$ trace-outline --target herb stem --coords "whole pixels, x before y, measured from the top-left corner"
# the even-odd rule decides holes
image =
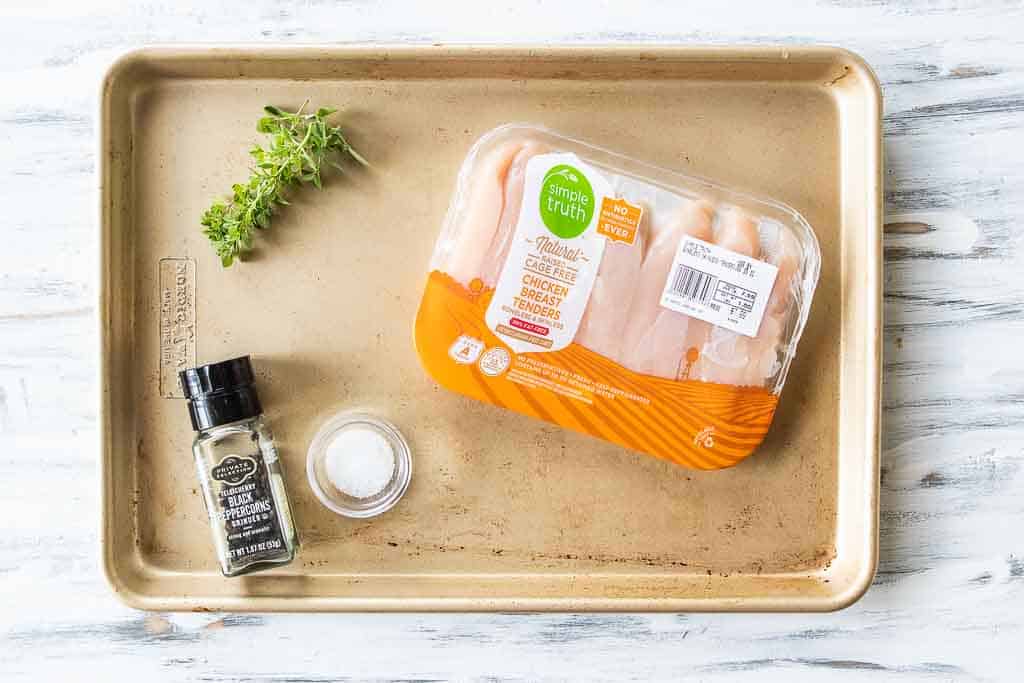
[[[209,239],[225,268],[251,249],[254,230],[269,228],[275,205],[287,205],[286,190],[293,186],[309,182],[320,188],[323,163],[341,168],[331,157],[336,155],[349,158],[366,167],[368,162],[349,144],[340,127],[330,125],[325,121],[335,110],[322,108],[311,114],[303,113],[309,102],[307,98],[295,112],[288,112],[273,106],[265,107],[265,116],[259,120],[257,129],[269,137],[269,145],[265,149],[256,144],[250,153],[255,163],[248,183],[234,185],[233,196],[227,201],[217,201],[202,215],[203,232]]]

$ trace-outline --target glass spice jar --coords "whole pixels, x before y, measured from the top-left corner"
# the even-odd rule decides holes
[[[182,371],[179,375],[196,435],[193,444],[193,452],[221,571],[226,576],[234,576],[287,564],[293,560],[299,543],[283,479],[282,469],[272,435],[263,418],[261,406],[254,385],[254,376],[249,357],[245,356]]]

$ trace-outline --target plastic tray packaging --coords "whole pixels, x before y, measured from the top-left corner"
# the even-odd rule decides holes
[[[423,364],[434,379],[451,390],[693,468],[717,469],[734,465],[760,445],[770,425],[807,317],[820,267],[820,250],[812,229],[799,213],[778,201],[748,195],[705,180],[671,172],[532,125],[504,125],[479,138],[464,162],[434,255],[416,324],[416,343]]]

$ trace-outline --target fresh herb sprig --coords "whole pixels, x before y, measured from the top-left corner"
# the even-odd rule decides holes
[[[209,238],[224,267],[230,266],[236,258],[253,247],[254,230],[268,228],[276,206],[289,204],[285,196],[286,188],[309,182],[322,189],[322,173],[326,165],[345,171],[335,159],[347,157],[364,166],[368,163],[347,141],[340,127],[331,125],[326,120],[336,109],[320,108],[314,113],[303,113],[305,102],[296,112],[288,112],[273,106],[264,107],[265,115],[258,121],[257,130],[269,137],[267,148],[256,145],[249,151],[255,162],[250,179],[244,184],[232,185],[233,195],[229,201],[216,201],[202,216],[203,233]]]

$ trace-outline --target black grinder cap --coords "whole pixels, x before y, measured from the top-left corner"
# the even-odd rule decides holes
[[[249,356],[235,358],[192,368],[179,372],[179,379],[185,396],[188,400],[189,413],[194,430],[198,431],[257,416],[262,410],[254,384],[255,380]]]

